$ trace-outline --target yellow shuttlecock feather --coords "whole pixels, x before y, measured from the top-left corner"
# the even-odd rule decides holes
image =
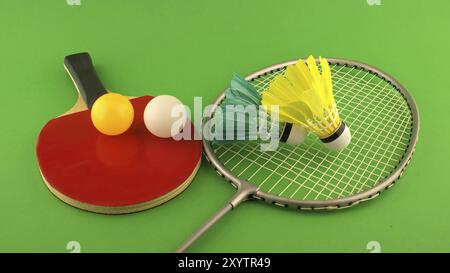
[[[333,89],[330,68],[328,62],[325,58],[319,58],[322,73],[320,73],[315,60],[312,56],[309,56],[305,63],[302,59],[293,64],[288,66],[284,73],[276,76],[267,89],[262,94],[262,105],[267,106],[267,111],[271,112],[272,106],[278,106],[278,114],[281,121],[302,125],[315,134],[322,140],[327,138],[334,134],[343,124],[338,112],[333,95]]]

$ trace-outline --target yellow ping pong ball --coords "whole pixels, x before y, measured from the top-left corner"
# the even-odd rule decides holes
[[[182,102],[173,96],[167,95],[159,95],[161,96],[154,97],[147,105],[144,111],[144,121],[147,128],[153,135],[162,138],[168,138],[177,135],[184,127],[187,121],[187,112],[185,107]]]
[[[98,98],[94,103],[91,109],[91,119],[95,128],[103,134],[112,136],[124,133],[132,124],[134,117],[134,110],[132,104],[126,97],[116,93],[107,93]]]

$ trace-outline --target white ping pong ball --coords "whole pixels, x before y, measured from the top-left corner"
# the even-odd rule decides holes
[[[154,135],[158,137],[165,138],[173,137],[181,132],[185,125],[187,120],[187,114],[186,109],[182,102],[173,96],[167,95],[162,95],[153,98],[147,105],[144,111],[144,122],[148,130]]]

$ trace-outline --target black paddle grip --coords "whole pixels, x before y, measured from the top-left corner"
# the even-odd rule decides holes
[[[88,107],[90,109],[96,100],[98,98],[107,92],[103,85],[99,79],[96,72],[91,58],[88,52],[79,53],[66,56],[64,60],[64,65],[66,68],[84,101]]]

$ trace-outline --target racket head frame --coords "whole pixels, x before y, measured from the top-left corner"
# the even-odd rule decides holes
[[[346,59],[332,58],[326,58],[331,65],[336,65],[345,66],[358,69],[362,69],[381,78],[397,89],[406,101],[410,109],[412,118],[412,129],[410,141],[402,159],[389,176],[382,180],[373,187],[365,191],[343,198],[324,200],[301,200],[286,198],[261,191],[257,186],[232,174],[218,159],[215,154],[210,141],[203,139],[203,152],[207,160],[215,169],[217,173],[232,184],[238,191],[230,203],[233,207],[237,206],[240,202],[250,199],[258,199],[277,206],[294,208],[303,210],[324,209],[335,209],[346,208],[377,197],[380,193],[394,185],[396,181],[400,178],[404,170],[408,164],[414,152],[416,144],[418,140],[419,128],[419,114],[417,106],[413,98],[403,85],[390,75],[383,71],[367,64]],[[297,62],[297,60],[293,60],[273,65],[257,71],[244,78],[249,81],[277,70],[281,70],[288,66]],[[212,117],[216,108],[221,104],[225,97],[224,90],[221,95],[215,100],[213,106],[209,108],[203,120],[202,131],[207,124]]]

